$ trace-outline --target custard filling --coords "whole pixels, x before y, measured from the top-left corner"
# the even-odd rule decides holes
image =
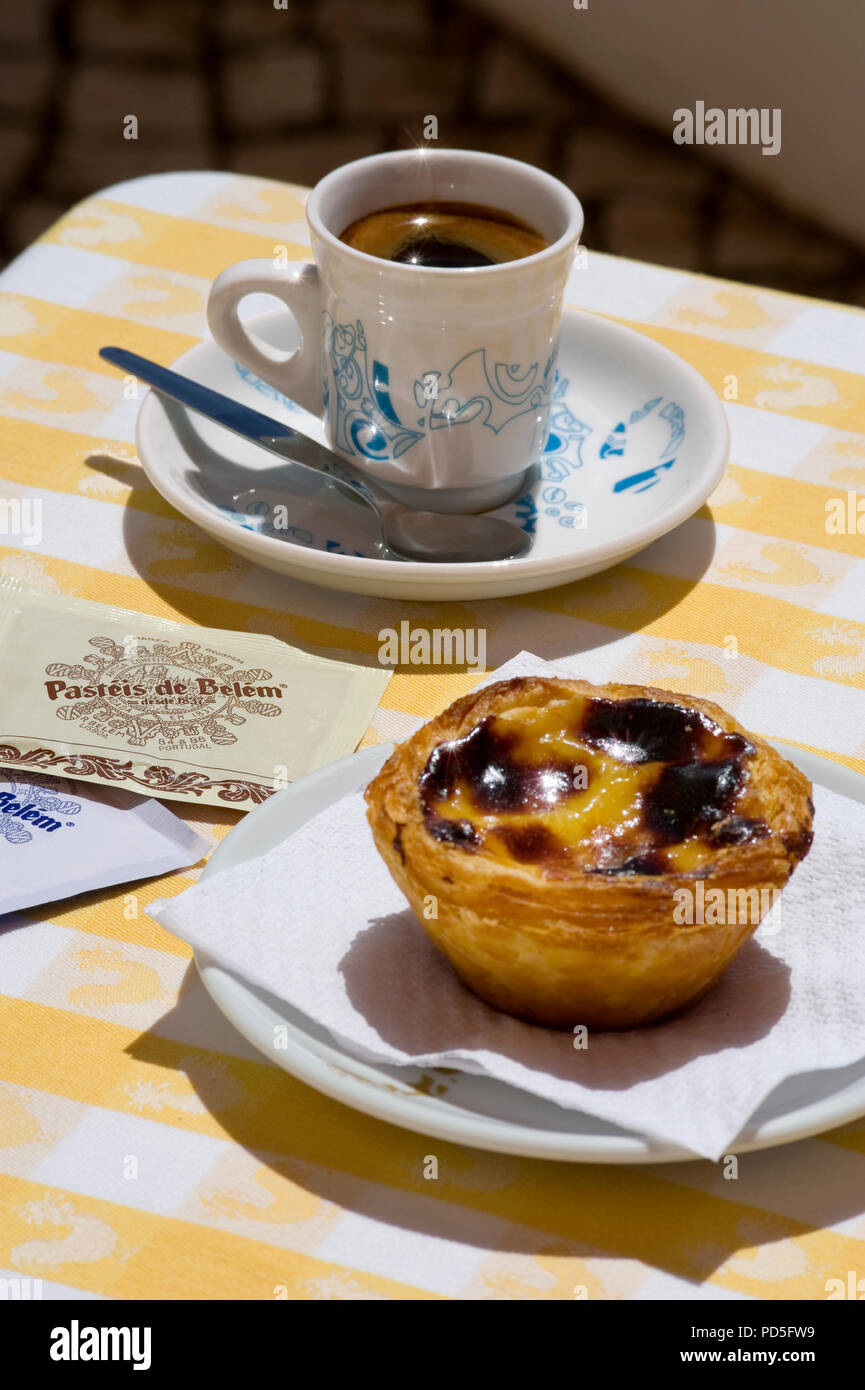
[[[515,863],[533,864],[547,875],[579,870],[607,874],[700,874],[724,845],[744,843],[771,833],[765,821],[735,814],[755,748],[740,734],[727,733],[706,716],[674,704],[644,699],[617,701],[577,695],[539,707],[515,708],[487,718],[461,738],[435,747],[418,782],[425,827],[435,839]]]

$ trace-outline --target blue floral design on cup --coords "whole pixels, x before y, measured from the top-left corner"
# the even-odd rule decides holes
[[[526,414],[538,414],[549,407],[555,375],[555,351],[544,364],[491,363],[483,346],[465,354],[447,371],[429,368],[413,384],[413,398],[420,413],[411,425],[402,420],[392,400],[390,366],[376,359],[369,361],[366,334],[361,319],[351,323],[336,323],[325,311],[324,356],[324,403],[334,449],[347,455],[374,460],[397,460],[430,431],[478,422],[498,434],[515,419]]]
[[[350,457],[359,455],[368,459],[397,459],[423,437],[422,432],[403,425],[390,398],[389,368],[378,360],[368,363],[366,334],[360,319],[353,324],[337,324],[325,313],[324,353],[325,413],[329,419],[334,449]]]
[[[420,427],[434,429],[478,421],[497,434],[521,415],[545,410],[550,404],[555,373],[555,353],[551,354],[541,370],[539,362],[524,367],[516,363],[495,363],[491,371],[485,348],[478,348],[462,357],[448,372],[426,370],[414,384],[414,397],[419,408],[425,412],[416,421]]]

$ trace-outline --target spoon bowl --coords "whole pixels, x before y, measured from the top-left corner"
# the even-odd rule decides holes
[[[456,515],[417,510],[396,504],[383,504],[377,508],[386,545],[395,555],[417,560],[444,563],[491,562],[522,556],[531,548],[531,537],[511,523],[496,517],[481,515]]]

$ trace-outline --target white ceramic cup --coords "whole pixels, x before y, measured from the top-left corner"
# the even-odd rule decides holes
[[[487,153],[430,148],[371,156],[335,169],[313,189],[305,206],[315,263],[281,266],[267,259],[233,264],[216,279],[208,301],[208,323],[215,341],[233,358],[304,407],[323,418],[331,447],[410,505],[446,512],[471,512],[496,507],[518,492],[546,437],[565,284],[583,225],[582,208],[573,193],[555,178],[527,164]],[[550,244],[530,257],[490,266],[451,269],[392,262],[356,250],[338,239],[355,219],[390,206],[430,200],[481,204],[528,221]],[[256,292],[277,296],[297,320],[302,342],[294,352],[279,354],[249,336],[237,313],[241,299]]]

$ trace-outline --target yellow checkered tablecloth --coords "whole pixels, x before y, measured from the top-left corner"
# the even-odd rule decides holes
[[[574,1166],[498,1156],[425,1139],[348,1110],[292,1079],[247,1047],[206,996],[185,947],[145,915],[149,902],[188,886],[195,870],[4,919],[0,945],[0,1278],[24,1280],[45,1297],[571,1299],[582,1285],[590,1298],[825,1299],[827,1280],[865,1271],[865,1120],[799,1144],[741,1157],[735,1181],[706,1161],[638,1169]],[[324,655],[373,659],[379,630],[400,623],[486,628],[491,667],[524,647],[548,657],[585,650],[589,677],[658,684],[716,698],[749,726],[865,771],[865,534],[827,529],[827,501],[865,493],[865,313],[592,254],[569,286],[570,303],[627,321],[692,361],[727,403],[733,438],[731,467],[708,505],[674,534],[613,569],[577,584],[522,598],[465,604],[400,604],[314,589],[257,569],[207,539],[149,488],[132,446],[137,405],[96,350],[115,342],[167,363],[204,337],[208,283],[228,263],[248,256],[309,255],[299,189],[247,178],[209,173],[156,176],[117,186],[75,208],[0,276],[1,498],[42,498],[44,535],[35,545],[0,535],[0,569],[36,586],[210,626],[269,632]],[[435,672],[395,674],[365,741],[396,738],[475,683],[471,675]],[[225,811],[171,806],[218,839],[238,817]],[[434,1142],[439,1178],[426,1180],[423,1160]]]

